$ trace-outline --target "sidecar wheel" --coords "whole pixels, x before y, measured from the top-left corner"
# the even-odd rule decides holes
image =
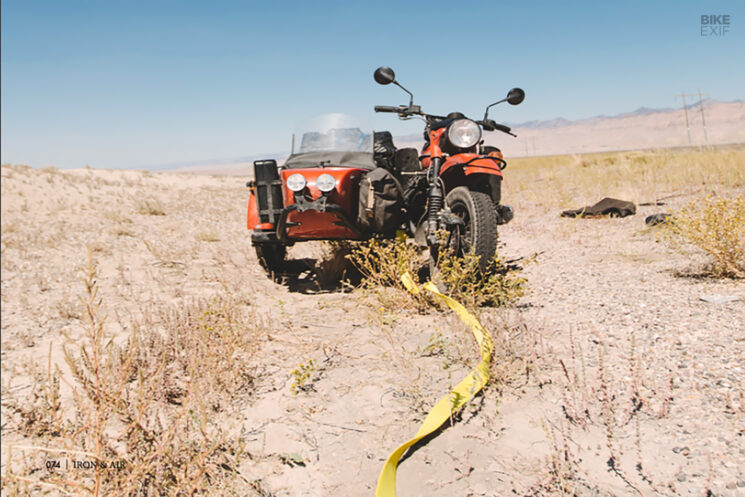
[[[286,246],[278,243],[263,243],[254,245],[259,262],[263,268],[270,272],[278,272],[282,270],[285,264],[286,250]]]
[[[479,265],[482,271],[486,268],[487,264],[495,256],[497,244],[497,220],[492,198],[486,193],[470,190],[466,187],[462,186],[453,189],[446,197],[445,202],[451,212],[461,218],[465,224],[461,226],[456,226],[451,234],[450,248],[454,251],[457,256],[462,256],[467,253],[473,253],[479,256]]]

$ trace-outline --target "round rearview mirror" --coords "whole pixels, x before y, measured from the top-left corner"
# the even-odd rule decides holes
[[[525,93],[522,89],[518,88],[512,88],[508,93],[506,99],[510,105],[518,105],[523,101],[525,97]]]
[[[382,85],[386,85],[392,83],[395,79],[395,75],[394,70],[386,66],[381,66],[376,70],[374,74],[374,78],[376,82]]]

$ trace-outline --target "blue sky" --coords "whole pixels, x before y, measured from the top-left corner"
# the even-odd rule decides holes
[[[2,53],[2,162],[64,167],[138,168],[287,151],[291,134],[302,119],[325,112],[342,112],[368,118],[376,129],[390,129],[396,134],[421,133],[421,121],[400,122],[391,114],[373,115],[374,104],[395,105],[406,103],[408,96],[393,86],[377,86],[371,76],[376,66],[389,64],[425,111],[444,114],[454,110],[481,117],[484,106],[499,99],[513,86],[523,87],[528,95],[522,106],[495,106],[490,117],[510,123],[561,117],[570,119],[632,111],[639,107],[679,107],[675,93],[701,90],[717,100],[744,99],[745,91],[745,2],[671,1],[667,2],[443,1],[187,2],[138,1],[76,2],[3,0],[1,21]],[[728,14],[732,23],[725,37],[701,37],[700,14]]]

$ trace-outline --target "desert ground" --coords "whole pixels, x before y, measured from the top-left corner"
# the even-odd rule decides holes
[[[373,495],[381,467],[390,452],[413,435],[429,409],[478,362],[478,350],[468,329],[446,308],[417,309],[399,294],[398,305],[382,305],[374,290],[322,283],[318,268],[330,250],[320,243],[298,244],[290,250],[295,271],[274,279],[259,266],[246,229],[247,176],[216,176],[134,171],[37,169],[3,165],[2,174],[2,495],[128,495],[163,494],[288,496]],[[743,280],[709,277],[706,256],[692,249],[677,250],[660,238],[660,228],[645,225],[646,215],[674,211],[705,195],[736,197],[745,195],[745,149],[736,147],[717,151],[633,152],[514,160],[505,171],[503,202],[515,206],[515,220],[500,228],[499,256],[523,266],[527,293],[510,306],[474,310],[495,341],[490,384],[460,413],[398,466],[399,496],[591,495],[596,496],[745,496],[745,286]],[[558,217],[561,210],[590,204],[606,196],[637,202],[637,215],[624,218],[575,219]],[[116,472],[71,466],[71,461],[90,459],[92,454],[126,463]],[[701,300],[713,294],[737,298],[723,302]]]

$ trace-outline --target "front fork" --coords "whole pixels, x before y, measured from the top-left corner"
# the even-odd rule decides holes
[[[442,161],[442,157],[431,158],[431,162],[428,179],[429,184],[427,218],[428,222],[427,231],[427,241],[429,246],[438,244],[437,236],[437,232],[439,228],[439,215],[443,207],[444,199],[444,193],[439,180],[439,174]]]
[[[432,143],[430,159],[430,165],[428,177],[429,188],[428,195],[427,222],[427,242],[430,247],[437,246],[438,242],[437,237],[437,232],[439,228],[439,215],[444,203],[444,193],[439,180],[441,166],[443,161],[442,152],[437,142],[434,132],[430,132],[430,143]]]

